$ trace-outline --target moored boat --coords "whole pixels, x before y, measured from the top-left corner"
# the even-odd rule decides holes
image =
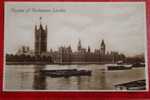
[[[141,67],[145,67],[145,63],[135,63],[131,66],[136,68]]]
[[[133,81],[125,83],[115,85],[115,89],[118,90],[145,90],[146,88],[146,84],[145,80],[135,80],[137,81]]]
[[[91,75],[91,71],[89,70],[84,70],[70,69],[62,69],[60,70],[41,70],[41,71],[44,75],[49,76],[54,78],[55,77],[64,77],[77,76],[90,76]]]
[[[110,70],[124,70],[131,69],[133,68],[129,65],[111,65],[107,66],[107,69]]]

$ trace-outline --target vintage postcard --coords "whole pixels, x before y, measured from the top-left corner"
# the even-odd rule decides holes
[[[119,92],[125,91],[129,92],[148,91],[148,77],[147,54],[147,49],[146,14],[146,7],[145,2],[5,2],[4,29],[4,64],[3,91],[80,91],[78,92],[87,91],[96,91],[101,92],[108,91]]]

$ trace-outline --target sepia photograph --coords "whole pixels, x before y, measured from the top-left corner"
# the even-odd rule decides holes
[[[147,36],[146,13],[146,7],[145,2],[5,2],[4,17],[4,54],[3,83],[3,91],[54,91],[58,92],[65,91],[77,91],[82,92],[86,91],[99,92],[129,92],[148,91],[148,75],[147,52]]]

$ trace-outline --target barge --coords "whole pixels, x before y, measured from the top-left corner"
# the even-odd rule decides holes
[[[145,67],[145,63],[134,63],[132,66],[132,67],[137,68],[141,67]]]
[[[128,65],[130,66],[126,65],[111,65],[106,67],[108,68],[106,69],[111,70],[125,70],[132,69],[132,66]]]
[[[91,75],[91,71],[89,70],[84,70],[70,69],[62,69],[60,70],[41,70],[40,72],[45,75],[48,76],[55,78],[58,77],[64,77],[77,76],[90,76]]]

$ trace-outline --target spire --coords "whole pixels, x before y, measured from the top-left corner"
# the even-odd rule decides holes
[[[78,50],[81,50],[82,46],[81,48],[81,40],[79,38],[78,45]]]
[[[42,17],[39,18],[40,22],[40,26],[41,25]]]
[[[88,52],[90,52],[90,46],[88,46]]]
[[[81,45],[81,40],[79,38],[79,45]]]
[[[103,45],[105,45],[104,40],[104,38],[101,43],[101,47]]]
[[[40,29],[43,29],[42,22],[42,17],[39,18],[40,22]]]
[[[105,45],[104,40],[102,40],[101,45],[101,54],[104,55],[105,55],[105,49],[106,51],[105,47],[106,49]]]

